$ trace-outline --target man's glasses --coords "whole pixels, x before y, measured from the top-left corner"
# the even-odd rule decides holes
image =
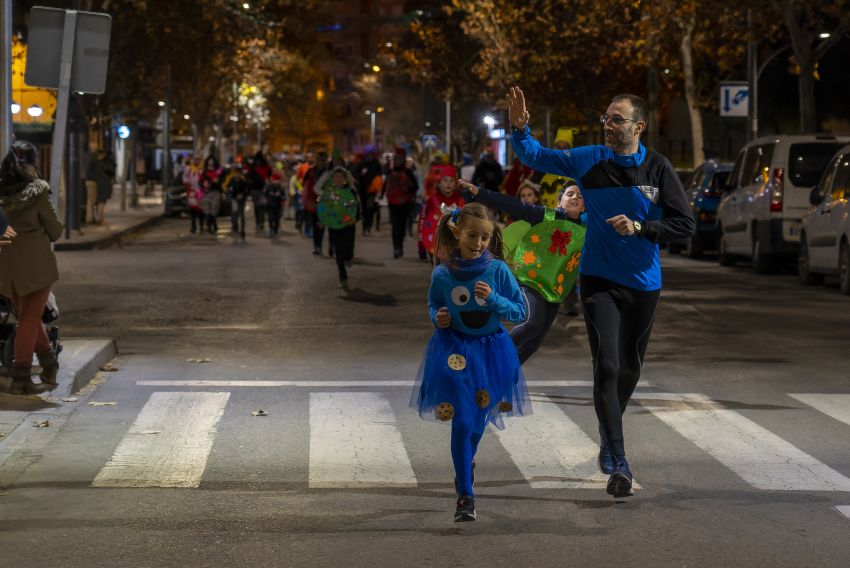
[[[613,124],[617,126],[621,126],[627,122],[638,122],[638,120],[625,118],[621,116],[615,115],[602,114],[600,117],[600,122],[603,126],[610,120]]]

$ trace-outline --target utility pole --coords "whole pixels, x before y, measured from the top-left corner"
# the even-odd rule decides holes
[[[71,76],[76,32],[77,10],[66,10],[64,17],[60,69],[52,144],[52,154],[49,183],[53,191],[52,196],[54,207],[58,210],[62,168],[65,155],[66,132],[70,95]],[[66,202],[68,194],[66,187]]]
[[[164,191],[168,188],[171,178],[170,174],[171,164],[171,109],[172,87],[172,82],[171,63],[166,63],[166,91],[164,111],[164,117],[162,122],[163,128],[163,152],[162,175],[162,186]]]
[[[451,147],[451,101],[447,99],[446,104],[446,141],[445,150],[450,162],[452,162]]]
[[[2,112],[0,116],[0,159],[6,155],[11,148],[12,140],[12,121],[11,114],[12,92],[12,60],[11,56],[12,36],[12,0],[2,0],[2,11],[0,13],[0,58],[0,105]]]
[[[747,48],[747,69],[749,93],[749,117],[748,142],[758,138],[758,78],[759,74],[758,69],[758,61],[757,44],[754,38],[751,9],[747,9],[747,16],[748,37]]]

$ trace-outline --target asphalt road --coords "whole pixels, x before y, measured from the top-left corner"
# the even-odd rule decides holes
[[[850,301],[833,286],[802,288],[791,275],[757,276],[747,267],[721,268],[713,262],[663,257],[665,285],[644,370],[645,380],[625,418],[630,459],[639,487],[634,497],[617,502],[604,493],[604,478],[593,472],[593,450],[597,437],[590,390],[591,366],[582,319],[560,316],[547,341],[525,368],[536,412],[484,437],[475,469],[479,521],[455,525],[448,426],[420,420],[408,406],[410,386],[431,331],[425,301],[431,268],[412,257],[416,245],[407,240],[407,257],[393,261],[387,226],[380,236],[358,237],[348,293],[337,288],[335,262],[311,255],[312,247],[286,223],[277,241],[252,235],[242,244],[228,235],[188,235],[188,221],[167,220],[119,248],[59,254],[62,279],[56,290],[65,337],[116,337],[120,352],[114,373],[103,373],[69,416],[16,458],[17,467],[0,464],[0,565],[5,566],[647,566],[841,566],[850,550],[850,483]]]

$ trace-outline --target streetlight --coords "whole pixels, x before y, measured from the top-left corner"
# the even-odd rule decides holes
[[[376,131],[376,117],[377,113],[371,110],[366,110],[365,114],[370,116],[370,144],[374,147],[375,143]]]
[[[243,3],[242,5],[243,9],[248,10],[250,9],[250,4],[248,3]]]
[[[190,115],[188,114],[184,114],[183,117],[185,120],[189,120],[190,119]]]
[[[490,115],[486,115],[483,119],[483,122],[491,129],[493,129],[494,125],[495,125],[496,121],[494,117]]]
[[[377,65],[372,65],[371,69],[372,69],[373,72],[378,73],[382,70],[381,69],[380,66],[376,64]]]
[[[165,101],[158,101],[158,103],[157,103],[159,107],[165,107],[166,104]]]

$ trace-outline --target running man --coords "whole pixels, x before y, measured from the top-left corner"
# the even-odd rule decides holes
[[[523,163],[538,171],[563,175],[576,180],[584,198],[588,216],[586,241],[580,266],[580,287],[587,331],[594,365],[594,404],[600,427],[599,469],[610,476],[606,491],[617,498],[633,495],[631,471],[625,455],[622,416],[638,382],[662,286],[658,242],[690,237],[696,226],[681,183],[669,161],[659,154],[645,148],[639,139],[648,126],[648,110],[643,98],[629,94],[616,95],[600,119],[604,128],[605,144],[563,150],[545,149],[531,135],[528,126],[530,117],[522,90],[513,86],[507,95],[514,151]]]

